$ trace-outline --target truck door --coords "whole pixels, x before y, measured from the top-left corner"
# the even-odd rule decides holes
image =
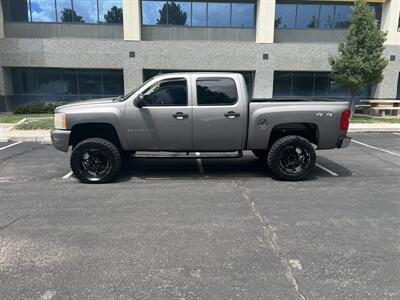
[[[238,89],[241,83],[235,76],[229,77],[221,75],[206,77],[199,75],[192,75],[192,86],[194,86],[194,92],[196,100],[193,107],[193,146],[194,150],[213,151],[227,151],[242,150],[244,145],[245,123],[246,119],[244,105],[243,93]]]
[[[188,83],[189,75],[188,77],[161,79],[154,83],[140,94],[143,95],[142,99],[143,107],[139,108],[132,103],[128,103],[126,107],[125,124],[127,139],[130,149],[135,150],[155,150],[186,151],[192,149],[192,109],[188,92]]]

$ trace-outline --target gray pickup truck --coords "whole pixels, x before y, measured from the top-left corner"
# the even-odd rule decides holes
[[[346,148],[350,142],[350,138],[346,136],[351,115],[349,102],[258,99],[249,100],[246,84],[242,75],[234,73],[171,73],[154,77],[132,92],[118,98],[93,100],[70,104],[58,107],[55,111],[55,127],[51,133],[52,142],[56,149],[66,152],[72,146],[72,152],[70,160],[72,171],[82,182],[91,183],[110,182],[116,177],[120,170],[123,159],[134,155],[136,151],[175,152],[172,157],[240,157],[243,150],[251,150],[260,159],[266,162],[272,175],[278,179],[296,181],[306,179],[316,164],[316,149]],[[158,157],[154,154],[149,157]]]

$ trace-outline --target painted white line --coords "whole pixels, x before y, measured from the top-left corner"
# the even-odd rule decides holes
[[[373,146],[357,141],[353,139],[352,138],[352,142],[353,142],[360,145],[373,149],[381,151],[392,155],[400,157],[400,153],[391,151],[384,149]]]
[[[73,172],[72,171],[68,173],[62,177],[62,179],[67,180],[73,175]]]
[[[340,175],[323,166],[317,163],[316,162],[316,166],[323,170],[331,175],[336,177]]]
[[[16,142],[12,144],[5,146],[1,148],[0,147],[0,151],[8,148],[22,143],[22,141],[18,141],[20,142]]]
[[[394,133],[392,134],[400,136],[400,133]]]
[[[201,159],[199,158],[196,159],[199,171],[201,174],[204,174],[204,170]],[[195,156],[200,156],[200,153],[198,152],[194,153],[197,155]]]

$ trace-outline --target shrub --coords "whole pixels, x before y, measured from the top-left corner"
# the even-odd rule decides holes
[[[32,102],[30,103],[24,104],[17,107],[14,113],[15,114],[33,114],[40,113],[44,114],[48,113],[50,114],[54,113],[54,111],[56,107],[67,103],[63,102]]]

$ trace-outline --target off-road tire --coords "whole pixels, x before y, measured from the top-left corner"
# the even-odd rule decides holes
[[[121,155],[119,150],[114,144],[107,140],[99,138],[89,138],[82,141],[75,146],[72,152],[70,160],[71,169],[75,175],[81,182],[86,183],[102,183],[111,182],[118,174],[121,168]],[[82,166],[81,162],[81,158],[84,153],[90,149],[98,149],[107,159],[110,163],[110,168],[105,175],[100,178],[94,178],[87,175]]]
[[[269,150],[267,159],[268,165],[272,175],[274,178],[286,181],[298,181],[305,180],[310,174],[315,167],[316,159],[316,154],[313,146],[308,140],[304,138],[299,136],[292,135],[290,136],[286,136],[279,139],[271,146]],[[308,162],[305,167],[298,172],[294,174],[286,171],[286,169],[282,166],[281,161],[281,156],[284,150],[291,146],[294,146],[302,149],[306,154],[307,152]]]

